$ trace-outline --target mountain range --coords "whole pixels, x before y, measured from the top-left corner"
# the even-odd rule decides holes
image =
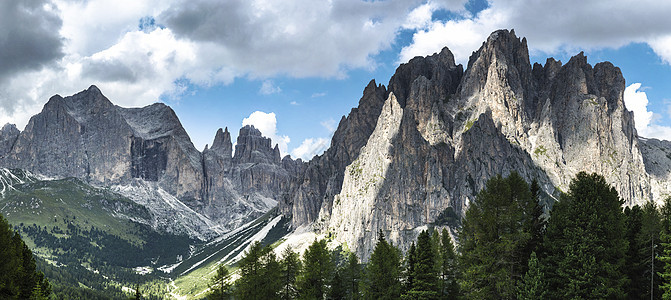
[[[635,128],[633,115],[624,105],[625,80],[619,68],[606,61],[592,66],[581,52],[564,64],[549,57],[544,65],[530,63],[526,39],[517,37],[514,31],[496,30],[469,59],[467,66],[457,65],[449,48],[428,57],[416,57],[399,67],[386,86],[372,80],[364,90],[358,106],[340,120],[328,150],[307,162],[280,156],[279,149],[254,126],[241,127],[234,150],[228,128],[218,130],[210,147],[197,151],[173,110],[160,102],[143,108],[124,108],[115,105],[95,86],[69,97],[53,96],[22,131],[9,124],[0,129],[0,166],[24,170],[44,179],[75,178],[93,187],[106,189],[133,201],[148,210],[141,221],[158,232],[184,235],[207,242],[253,221],[277,207],[291,230],[301,229],[328,235],[366,259],[371,251],[379,229],[404,251],[428,224],[456,228],[467,207],[491,176],[517,171],[526,181],[537,180],[544,192],[543,203],[548,210],[578,171],[598,172],[614,187],[628,206],[652,200],[660,203],[671,192],[671,142],[639,137]]]

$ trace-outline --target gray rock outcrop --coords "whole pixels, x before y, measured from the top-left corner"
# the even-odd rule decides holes
[[[12,125],[6,125],[0,132],[0,157],[4,167],[17,168],[53,178],[75,177],[97,186],[109,187],[150,208],[157,220],[177,220],[183,223],[178,230],[199,238],[206,238],[214,233],[232,229],[265,213],[277,204],[277,199],[290,180],[300,172],[303,162],[290,159],[280,160],[278,147],[271,147],[271,141],[251,126],[241,129],[234,158],[229,130],[218,130],[211,148],[199,152],[194,146],[173,110],[164,104],[158,103],[141,108],[124,108],[113,105],[94,85],[86,90],[69,97],[53,96],[40,113],[32,117],[24,130],[20,132]],[[162,221],[155,224],[158,229],[171,227]]]
[[[526,40],[518,38],[513,31],[501,30],[493,33],[471,57],[466,70],[454,63],[453,56],[447,48],[432,56],[415,58],[400,66],[390,81],[388,90],[381,86],[366,88],[358,109],[342,120],[327,153],[309,162],[299,182],[280,204],[284,213],[293,215],[293,226],[312,224],[316,230],[327,233],[366,259],[372,249],[377,231],[382,230],[393,243],[406,249],[422,228],[436,220],[440,214],[449,210],[461,215],[490,177],[515,171],[527,180],[537,179],[545,192],[543,203],[549,205],[580,171],[600,173],[615,187],[628,206],[653,198],[650,181],[639,146],[631,112],[627,111],[623,103],[624,80],[619,69],[607,62],[591,67],[582,53],[574,57],[565,65],[550,58],[545,65],[530,65]],[[357,138],[335,139],[350,134],[347,130],[363,110],[369,111],[367,121],[356,120],[359,128]],[[348,153],[350,156],[337,156],[333,153]]]

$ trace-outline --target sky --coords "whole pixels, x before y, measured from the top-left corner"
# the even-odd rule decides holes
[[[527,38],[531,61],[543,64],[548,56],[565,62],[583,50],[592,65],[602,61],[610,61],[621,69],[626,81],[625,104],[633,113],[639,136],[671,140],[671,1],[497,0],[323,0],[29,0],[1,0],[0,5],[0,123],[12,123],[23,129],[31,116],[39,112],[52,95],[68,96],[95,85],[115,104],[126,107],[139,107],[162,101],[172,107],[199,150],[211,143],[218,128],[228,127],[234,141],[241,126],[251,124],[279,145],[282,154],[307,160],[325,150],[342,117],[358,104],[364,88],[370,80],[386,85],[398,65],[416,56],[430,55],[447,46],[453,53],[457,62],[466,65],[469,56],[497,29],[514,29],[518,36]]]

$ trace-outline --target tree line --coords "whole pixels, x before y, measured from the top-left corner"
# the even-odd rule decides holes
[[[18,233],[14,231],[6,219],[0,214],[0,299],[48,299],[52,293],[50,283],[45,277],[43,273],[37,270],[35,260],[30,249],[23,241]]]
[[[469,206],[453,243],[449,230],[433,228],[421,232],[405,253],[386,240],[382,231],[378,233],[376,244],[367,263],[362,265],[355,254],[328,250],[326,240],[315,240],[301,256],[288,248],[278,257],[270,246],[254,243],[238,264],[238,278],[233,283],[228,269],[221,265],[210,283],[210,299],[381,299],[671,299],[671,197],[659,208],[652,201],[643,205],[623,208],[624,202],[602,176],[580,172],[570,183],[568,192],[564,193],[547,213],[539,204],[540,188],[536,180],[529,184],[514,171],[508,177],[496,176],[490,179]]]

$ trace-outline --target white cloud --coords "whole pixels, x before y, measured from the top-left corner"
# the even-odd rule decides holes
[[[295,106],[299,105],[299,103],[295,101],[291,101],[290,104]]]
[[[275,85],[273,81],[271,80],[264,80],[259,91],[260,94],[265,95],[269,95],[279,93],[282,91],[280,87]]]
[[[666,36],[659,37],[651,40],[648,43],[656,54],[666,63],[671,65],[671,34]]]
[[[665,57],[666,61],[671,61],[671,38],[662,38],[671,36],[671,20],[668,16],[671,9],[671,1],[640,0],[634,5],[628,0],[600,1],[586,1],[578,0],[556,1],[490,0],[488,8],[480,12],[475,16],[469,16],[467,12],[462,12],[462,19],[445,21],[435,20],[414,34],[412,44],[403,48],[399,60],[404,62],[417,55],[428,55],[438,51],[444,46],[448,46],[455,55],[456,61],[465,65],[471,52],[476,50],[492,31],[503,28],[514,28],[519,36],[527,37],[531,51],[553,52],[608,47],[619,47],[632,42],[648,42],[658,55]]]
[[[405,29],[412,29],[424,28],[430,24],[432,19],[433,12],[437,9],[436,5],[430,2],[425,4],[424,4],[417,7],[410,12],[406,18],[405,23],[401,26]]]
[[[333,119],[330,119],[320,122],[321,125],[331,133],[332,133],[337,129],[336,127],[337,125],[335,120]]]
[[[67,41],[67,47],[70,52],[83,56],[89,56],[115,45],[125,33],[137,30],[141,18],[147,16],[154,16],[167,8],[175,0],[91,0],[85,1],[55,0],[63,20],[63,27],[60,32]]]
[[[648,101],[647,94],[643,91],[641,91],[641,83],[634,83],[625,88],[624,99],[626,108],[634,113],[634,120],[636,129],[639,135],[645,137],[671,140],[671,127],[664,126],[653,123],[657,116],[652,112],[647,110]]]
[[[326,96],[328,94],[325,92],[320,92],[318,93],[313,93],[311,96],[311,98],[315,98],[322,97]]]
[[[288,153],[287,146],[290,141],[289,137],[285,135],[279,135],[277,131],[277,121],[276,116],[274,112],[267,113],[260,111],[254,111],[248,118],[244,118],[242,122],[242,126],[252,125],[260,131],[262,135],[271,139],[273,144],[278,144],[282,157]]]
[[[300,158],[305,161],[309,161],[313,157],[322,153],[328,148],[330,144],[330,140],[326,138],[308,138],[303,141],[300,146],[296,148],[291,152],[291,156],[295,158]]]
[[[305,0],[283,1],[248,0],[215,1],[199,0],[186,0],[177,2],[159,16],[157,20],[172,30],[180,37],[211,48],[215,65],[225,65],[252,77],[265,77],[282,74],[298,77],[316,76],[327,77],[345,77],[347,71],[354,68],[374,69],[375,63],[371,58],[379,52],[390,48],[408,13],[421,4],[421,0],[401,1],[361,1],[343,0],[323,1]]]

